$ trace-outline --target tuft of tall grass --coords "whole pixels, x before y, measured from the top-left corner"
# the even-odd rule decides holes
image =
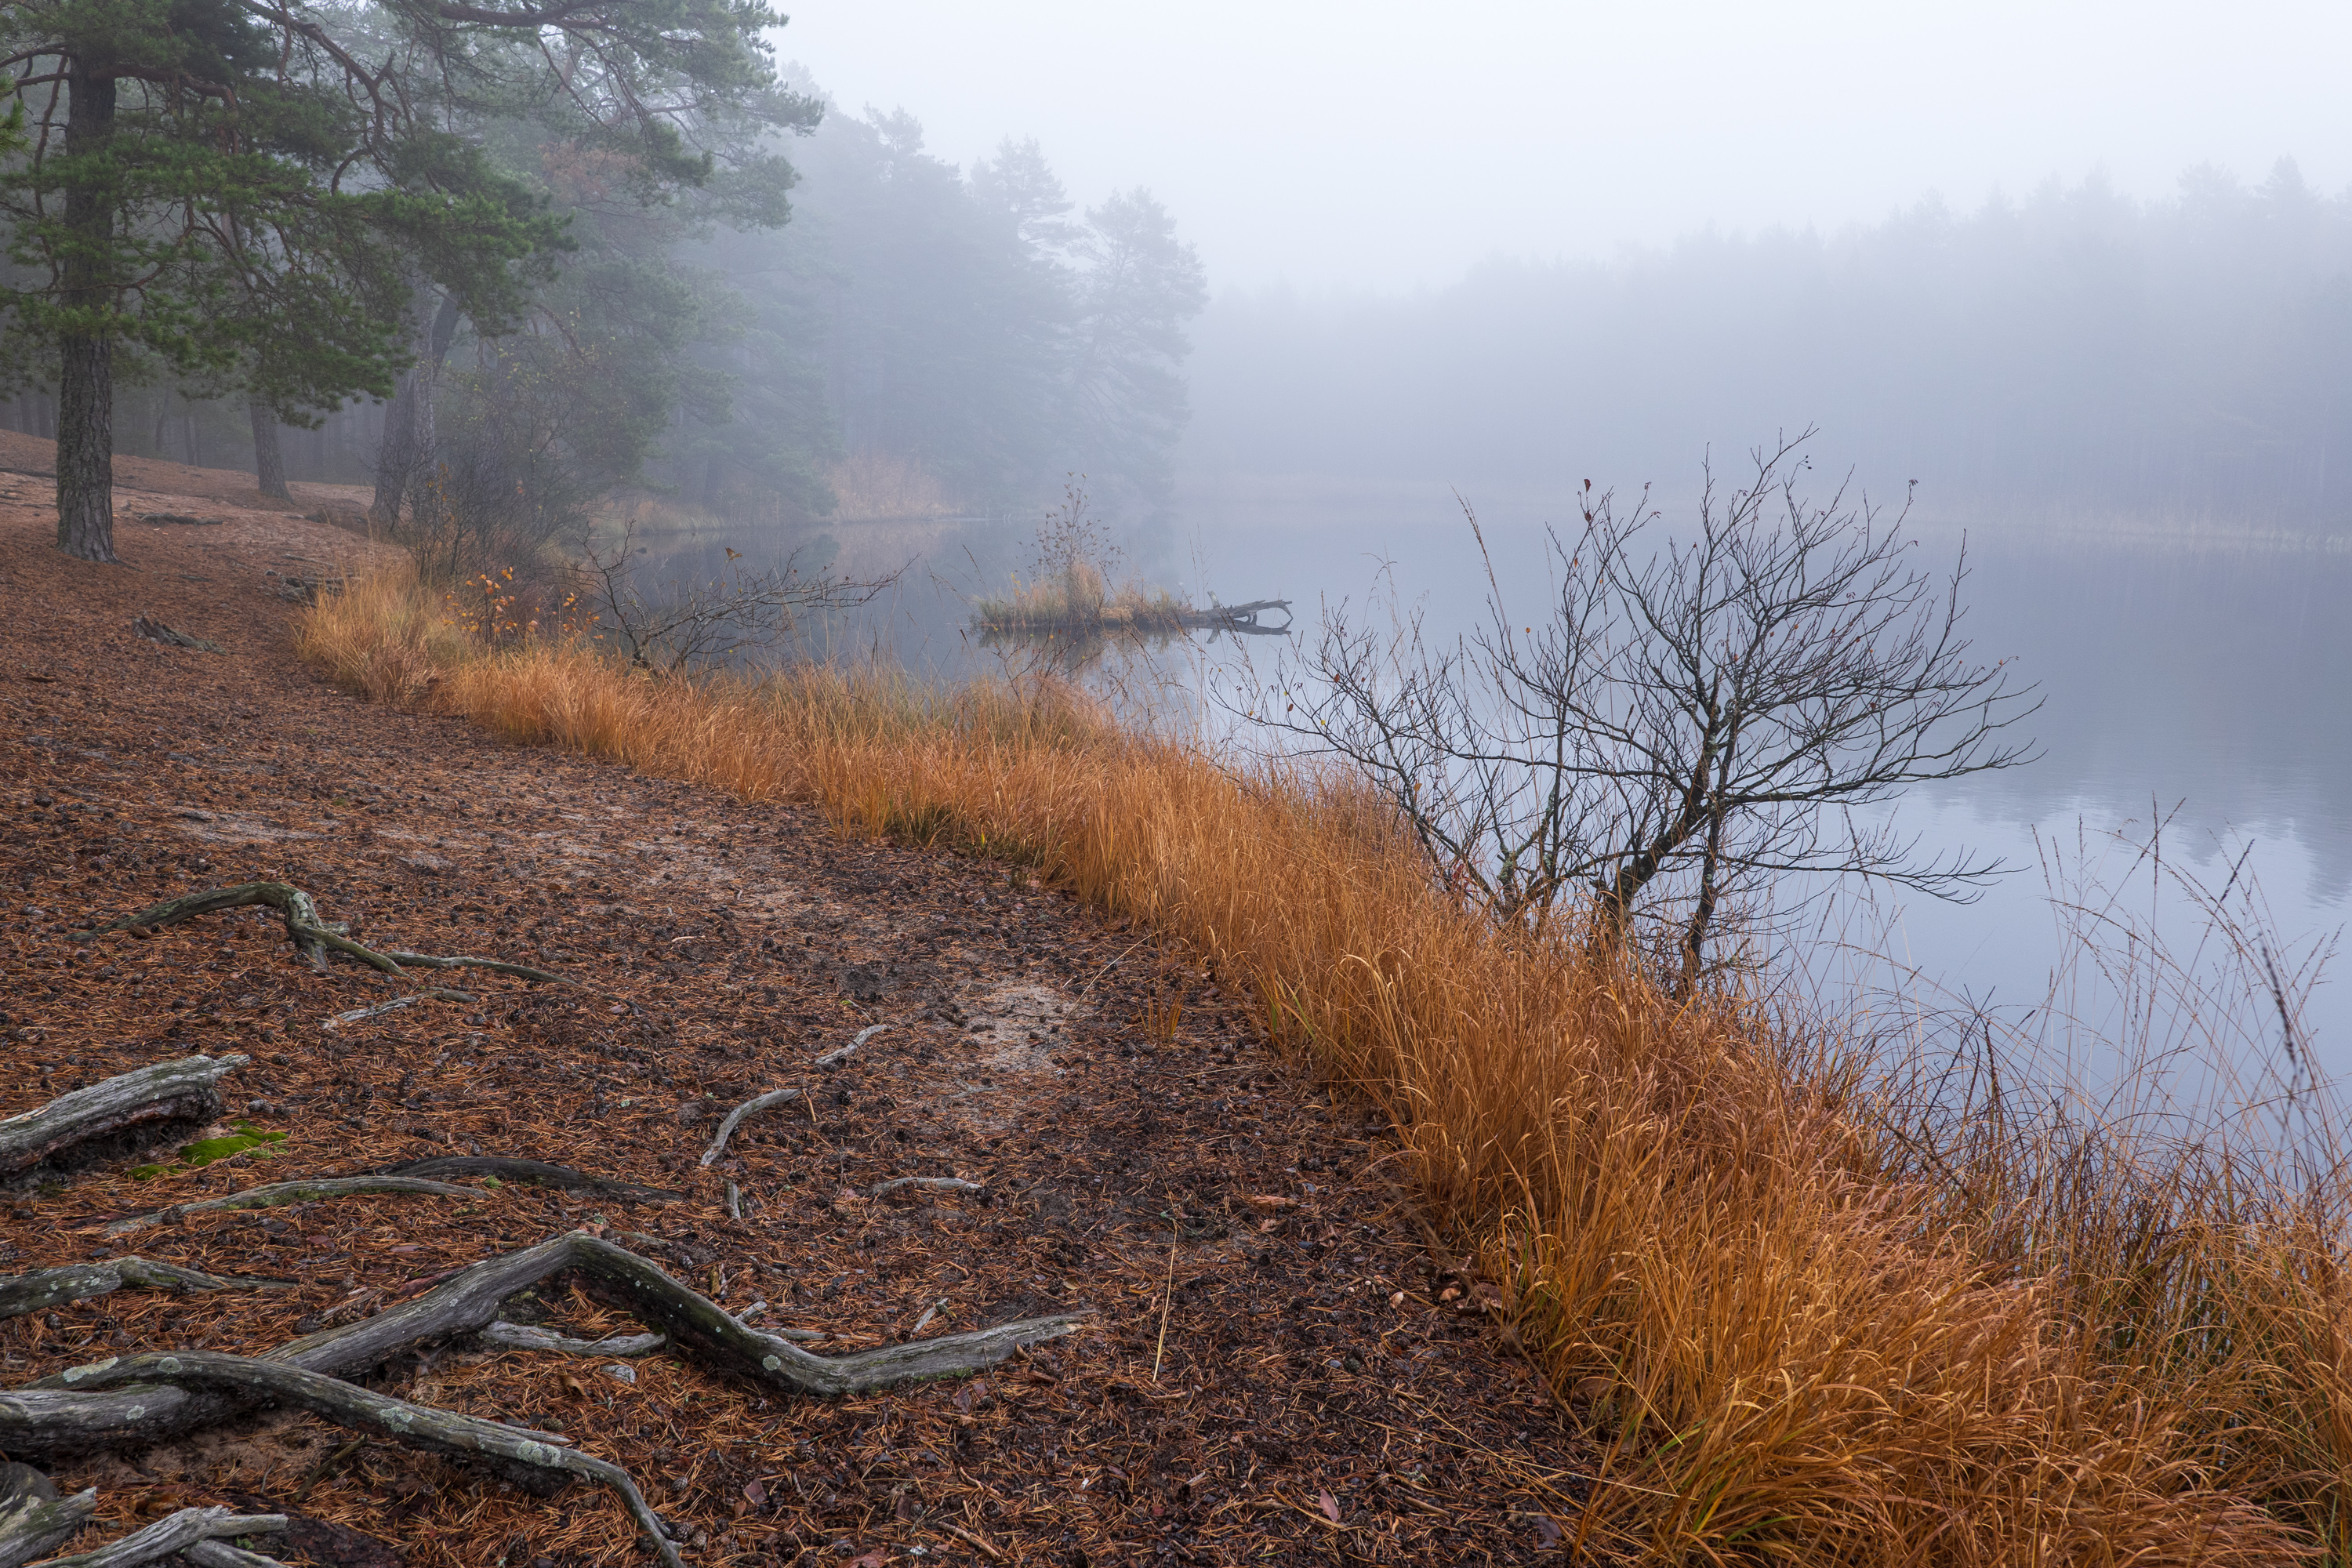
[[[425,589],[413,561],[399,565],[352,578],[304,611],[296,623],[297,650],[339,684],[371,700],[397,705],[416,701],[449,670],[467,666],[475,647],[453,623],[446,605]]]
[[[985,633],[1065,634],[1171,633],[1183,630],[1189,607],[1166,592],[1149,593],[1133,583],[1112,590],[1095,566],[1081,562],[1033,584],[1016,584],[1004,596],[981,599],[974,606],[972,624]]]
[[[1360,782],[1326,768],[1243,763],[1120,728],[1077,692],[1048,681],[932,689],[880,671],[803,668],[761,679],[652,680],[573,646],[471,650],[424,632],[415,589],[383,578],[308,613],[302,646],[339,679],[376,697],[454,709],[513,739],[580,750],[756,800],[813,800],[844,834],[908,838],[1018,861],[1075,894],[1191,944],[1260,997],[1270,1033],[1392,1120],[1406,1175],[1499,1287],[1522,1343],[1607,1447],[1587,1498],[1559,1502],[1576,1540],[1673,1563],[2165,1565],[2352,1561],[2352,1358],[2335,1170],[2296,1184],[2230,1149],[2022,1112],[2015,1100],[1946,1104],[1882,1062],[1851,1026],[1793,1026],[1734,996],[1676,1000],[1603,949],[1486,924],[1431,883],[1395,816]]]

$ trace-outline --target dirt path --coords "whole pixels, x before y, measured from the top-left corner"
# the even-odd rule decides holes
[[[830,1403],[784,1403],[665,1357],[635,1363],[630,1383],[586,1360],[456,1346],[383,1368],[374,1384],[415,1400],[556,1429],[627,1468],[693,1537],[690,1563],[931,1562],[1108,1563],[1557,1561],[1559,1533],[1520,1477],[1569,1462],[1546,1394],[1427,1256],[1378,1172],[1378,1131],[1267,1054],[1241,999],[1123,927],[982,862],[837,839],[808,810],[754,808],[602,763],[494,742],[461,721],[375,710],[322,686],[291,656],[282,583],[363,555],[364,541],[278,510],[235,506],[234,475],[119,503],[226,521],[120,529],[127,570],[83,566],[47,547],[55,519],[37,479],[0,472],[0,1034],[10,1045],[0,1115],[115,1072],[196,1051],[253,1055],[227,1085],[268,1151],[134,1180],[128,1159],[0,1199],[0,1272],[102,1257],[104,1221],[299,1174],[350,1173],[459,1151],[542,1159],[689,1194],[639,1207],[509,1185],[472,1199],[375,1198],[182,1217],[136,1238],[144,1257],[299,1280],[296,1289],[186,1298],[127,1291],[0,1324],[0,1384],[16,1385],[123,1346],[261,1352],[320,1324],[364,1314],[469,1261],[581,1225],[600,1225],[732,1309],[763,1299],[776,1325],[828,1331],[843,1349],[1087,1305],[1096,1327],[982,1377]],[[289,1563],[550,1565],[645,1560],[618,1503],[582,1489],[543,1502],[462,1469],[274,1414],[173,1446],[58,1470],[61,1486],[99,1485],[105,1533],[182,1502],[238,1501],[299,1516]],[[77,947],[61,933],[204,885],[291,879],[378,944],[493,955],[583,976],[609,995],[466,979],[474,1004],[434,1003],[333,1030],[321,1021],[391,994],[356,965],[312,976],[255,911]],[[789,1083],[814,1096],[750,1121],[714,1169],[695,1163],[727,1109]],[[542,1291],[541,1315],[582,1335],[624,1321],[575,1294]],[[962,1175],[984,1192],[865,1194],[903,1175]],[[130,633],[142,614],[226,650],[169,649]],[[812,1066],[872,1024],[888,1024],[838,1069]]]

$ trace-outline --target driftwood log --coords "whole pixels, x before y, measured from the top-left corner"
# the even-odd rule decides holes
[[[1213,605],[1207,610],[1186,611],[1183,623],[1190,629],[1219,629],[1252,635],[1285,635],[1290,628],[1291,601],[1270,599],[1234,605]],[[1260,625],[1258,616],[1270,611],[1280,611],[1286,617],[1279,626]]]
[[[40,1107],[0,1121],[0,1182],[21,1183],[46,1173],[130,1152],[215,1120],[224,1110],[216,1080],[250,1059],[240,1053],[215,1058],[200,1055],[150,1066],[64,1094]]]
[[[289,937],[319,973],[325,973],[329,950],[355,959],[393,978],[404,978],[407,968],[478,968],[541,983],[578,984],[568,977],[547,971],[499,960],[467,956],[440,956],[394,950],[378,952],[350,938],[347,925],[324,921],[310,894],[287,882],[258,881],[209,889],[164,901],[89,931],[71,933],[78,942],[124,931],[152,931],[202,915],[240,908],[264,906],[279,910]]]
[[[64,1499],[49,1478],[28,1466],[14,1462],[0,1465],[0,1568],[16,1568],[41,1557],[79,1531],[96,1506],[96,1489],[89,1489]]]

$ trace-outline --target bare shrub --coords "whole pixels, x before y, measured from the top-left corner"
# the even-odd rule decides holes
[[[710,581],[680,579],[648,586],[639,572],[636,524],[631,518],[616,542],[600,551],[591,547],[572,570],[574,587],[566,612],[593,638],[608,639],[631,665],[663,676],[731,665],[770,653],[797,638],[808,625],[833,612],[863,606],[893,585],[905,569],[867,580],[853,580],[821,570],[803,570],[797,550],[780,568],[754,571],[732,547],[726,548],[727,569]]]
[[[1386,631],[1333,609],[1306,664],[1239,701],[1255,723],[1347,758],[1393,799],[1441,879],[1504,922],[1542,929],[1560,908],[1591,908],[1617,940],[1646,911],[1685,989],[1702,973],[1705,945],[1726,900],[1788,874],[1855,875],[1962,900],[2002,867],[1965,856],[1918,861],[1915,842],[1853,815],[1916,784],[2022,764],[2033,752],[2008,731],[2038,706],[2003,664],[1975,663],[1960,629],[1966,553],[1941,580],[1911,566],[1902,522],[1839,492],[1815,505],[1796,488],[1806,434],[1753,453],[1753,475],[1725,497],[1709,472],[1692,534],[1677,539],[1643,498],[1621,515],[1612,494],[1584,489],[1580,532],[1546,535],[1556,595],[1538,621],[1517,620],[1488,557],[1487,623],[1449,645],[1425,637],[1419,615],[1392,607]],[[1464,508],[1483,556],[1486,541]]]

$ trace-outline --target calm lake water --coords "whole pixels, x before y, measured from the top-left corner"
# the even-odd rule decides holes
[[[2104,981],[2064,933],[2089,926],[2100,932],[2107,963],[2146,962],[2142,941],[2152,932],[2236,1016],[2207,1020],[2251,1077],[2292,1075],[2261,949],[2294,1002],[2312,1055],[2331,1076],[2352,1071],[2352,987],[2307,982],[2322,951],[2352,915],[2352,536],[2330,541],[2116,523],[2098,528],[1994,513],[1918,521],[1926,561],[1948,570],[1967,531],[1969,631],[1980,655],[2016,659],[2047,700],[2030,724],[2045,753],[2029,767],[1914,792],[1895,809],[1896,824],[1920,835],[1923,852],[1963,844],[2021,867],[1972,905],[1914,896],[1842,899],[1816,917],[1803,963],[1823,991],[1935,1005],[1962,998],[1989,1004],[2053,1047],[2095,1076],[2098,1042],[2129,1038],[2151,1051],[2189,1042],[2179,994]],[[1488,584],[1456,502],[1447,492],[1339,491],[1303,480],[1196,485],[1184,498],[1183,577],[1228,599],[1290,596],[1310,626],[1321,604],[1360,606],[1386,580],[1424,606],[1430,630],[1449,635],[1483,619]],[[1534,497],[1473,497],[1516,614],[1543,605],[1540,528],[1569,510]],[[2220,891],[2249,947],[2237,964],[2175,874]]]
[[[2098,526],[1993,512],[1917,521],[1926,563],[1947,571],[1967,532],[1969,631],[1980,656],[2014,658],[2046,700],[2030,725],[2044,754],[2029,767],[1914,792],[1893,809],[1925,853],[1964,845],[2021,868],[1971,905],[1849,889],[1808,906],[1810,939],[1790,946],[1803,973],[1790,979],[1835,1007],[1863,1001],[1881,1018],[1979,1004],[2093,1079],[2119,1039],[2143,1052],[2221,1050],[2250,1079],[2288,1082],[2297,1072],[2266,976],[2277,973],[2311,1058],[2330,1077],[2352,1072],[2352,987],[2311,979],[2352,909],[2352,536],[2333,541],[2156,526],[2126,518]],[[1449,492],[1290,479],[1228,480],[1188,486],[1172,548],[1147,573],[1200,601],[1286,597],[1310,637],[1324,606],[1357,608],[1391,585],[1423,609],[1430,632],[1448,636],[1483,620],[1488,579]],[[862,542],[856,524],[836,528],[845,562],[866,571],[896,550],[915,563],[881,604],[835,630],[835,651],[887,650],[910,665],[950,677],[992,661],[963,632],[971,596],[1017,564],[1018,531],[1003,524]],[[1473,496],[1516,616],[1533,616],[1545,601],[1540,528],[1569,510],[1542,497]],[[1163,678],[1185,694],[1233,664],[1235,644],[1223,639],[1109,667],[1101,676],[1145,695]],[[716,569],[727,541],[710,536],[664,541],[656,575]],[[2242,952],[2213,931],[2180,877],[2226,896]],[[2190,1006],[2180,976],[2146,960],[2151,934],[2206,993]],[[1250,639],[1245,651],[1262,672],[1283,651],[1276,639]],[[2096,954],[2067,933],[2095,931]]]

